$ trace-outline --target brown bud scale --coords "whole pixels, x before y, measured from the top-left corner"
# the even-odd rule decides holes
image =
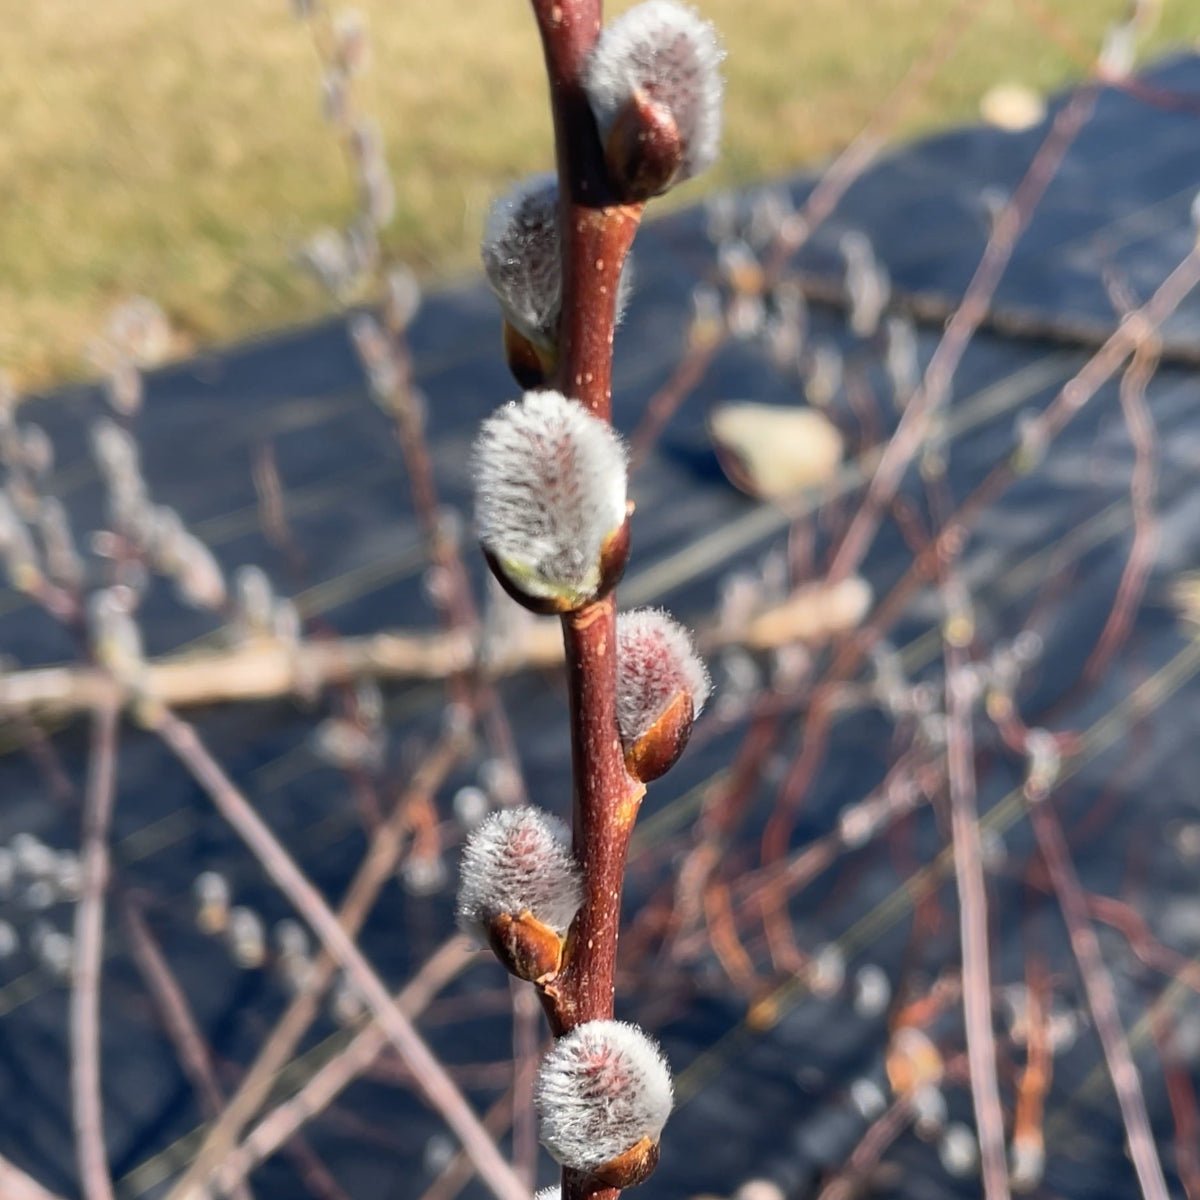
[[[626,766],[631,775],[645,783],[658,779],[670,769],[679,758],[689,742],[694,722],[693,698],[685,691],[679,691],[650,728],[627,748],[625,756]]]
[[[523,389],[532,390],[544,387],[552,375],[556,365],[556,357],[551,348],[539,346],[516,329],[512,324],[505,320],[502,324],[503,343],[506,360],[513,377]]]
[[[683,162],[683,146],[675,119],[668,107],[638,89],[616,116],[605,143],[606,162],[615,188],[626,201],[641,202],[668,190],[678,175]]]
[[[560,969],[563,957],[564,938],[526,911],[515,915],[501,912],[486,926],[489,945],[499,960],[512,975],[527,981],[537,983],[553,977]]]
[[[644,1136],[639,1142],[623,1153],[594,1171],[593,1175],[597,1182],[605,1186],[622,1189],[635,1186],[643,1182],[654,1172],[659,1160],[659,1144]]]

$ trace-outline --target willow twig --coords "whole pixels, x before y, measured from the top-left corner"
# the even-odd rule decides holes
[[[891,1144],[901,1135],[911,1122],[912,1112],[910,1099],[904,1098],[896,1101],[873,1123],[838,1174],[824,1186],[818,1195],[817,1200],[851,1200],[859,1194],[864,1180],[877,1166]]]
[[[400,1008],[395,1005],[380,979],[322,897],[202,743],[194,729],[161,707],[154,715],[154,729],[209,796],[218,810],[257,858],[274,883],[303,916],[326,949],[349,976],[418,1083],[426,1100],[444,1119],[470,1155],[488,1189],[500,1200],[528,1200],[529,1194],[446,1071]]]
[[[1082,673],[1084,681],[1095,681],[1126,638],[1136,615],[1154,559],[1159,539],[1157,514],[1155,509],[1157,452],[1154,421],[1144,392],[1160,363],[1158,338],[1150,337],[1140,344],[1121,380],[1119,398],[1136,457],[1130,481],[1130,502],[1134,527],[1132,544],[1109,616]]]
[[[463,630],[428,632],[384,631],[363,637],[307,640],[292,648],[267,638],[234,648],[201,651],[148,661],[134,689],[96,667],[63,665],[0,674],[0,719],[27,717],[49,720],[90,712],[107,703],[126,705],[146,694],[173,710],[223,703],[264,702],[365,679],[384,681],[438,681],[468,669],[494,679],[522,672],[560,668],[565,658],[559,621],[546,618],[531,621],[518,640],[480,652]],[[796,642],[820,644],[858,626],[871,599],[868,587],[856,576],[832,585],[819,581],[801,587],[735,629],[711,623],[699,629],[696,643],[705,654],[733,646],[761,652]]]
[[[613,337],[621,271],[641,218],[642,204],[620,204],[614,195],[596,125],[582,84],[585,61],[601,29],[602,0],[531,0],[545,56],[555,136],[562,247],[562,293],[556,385],[600,419],[610,420]],[[583,902],[573,928],[573,948],[562,971],[542,995],[554,1033],[563,1034],[582,1022],[612,1017],[622,888],[629,841],[644,786],[626,771],[616,720],[616,598],[612,593],[562,618],[570,714],[574,793],[572,842],[583,871]],[[562,1200],[580,1200],[591,1193],[598,1200],[612,1200],[620,1189],[595,1187],[581,1173],[563,1169]]]
[[[971,1090],[979,1139],[982,1182],[986,1200],[1006,1200],[1010,1196],[1003,1117],[998,1084],[991,998],[990,951],[987,898],[977,805],[974,744],[971,716],[971,702],[964,690],[964,656],[961,642],[947,636],[946,647],[947,772],[949,785],[953,854],[960,915],[960,941],[963,969],[963,1004]]]
[[[288,1006],[227,1106],[207,1134],[193,1162],[173,1194],[184,1197],[189,1187],[217,1172],[222,1186],[229,1187],[224,1174],[219,1169],[244,1127],[261,1106],[277,1076],[318,1013],[320,1002],[336,970],[336,959],[326,950],[314,960],[304,987]],[[382,887],[396,869],[413,805],[435,792],[461,755],[461,738],[450,734],[424,759],[387,820],[372,834],[370,847],[339,908],[337,918],[346,934],[353,939],[358,933]]]
[[[49,1191],[30,1176],[5,1159],[0,1156],[0,1194],[7,1200],[63,1200],[60,1196]]]
[[[100,707],[94,715],[83,820],[81,892],[75,915],[75,953],[70,1012],[71,1077],[72,1110],[81,1187],[86,1200],[112,1200],[113,1190],[105,1147],[100,1070],[100,977],[104,938],[105,894],[109,876],[108,837],[115,795],[116,754],[118,710],[111,704]]]
[[[152,935],[136,902],[128,896],[123,896],[121,906],[121,914],[131,950],[158,1009],[165,1028],[175,1047],[177,1056],[195,1091],[207,1116],[214,1119],[222,1110],[226,1099],[217,1080],[211,1057],[186,998],[159,945]],[[250,1200],[250,1192],[243,1184],[229,1193],[236,1200]]]
[[[930,416],[943,406],[965,351],[989,311],[992,298],[1017,246],[1047,188],[1058,172],[1068,150],[1094,111],[1098,88],[1090,84],[1075,94],[1056,118],[1014,194],[999,215],[975,273],[927,367],[921,386],[908,405],[832,562],[829,575],[836,580],[856,568],[874,537],[884,510],[901,483],[908,466],[924,441]]]
[[[1121,1023],[1113,981],[1104,964],[1096,934],[1090,922],[1086,900],[1078,878],[1059,821],[1044,798],[1035,799],[1030,808],[1031,823],[1065,921],[1095,1027],[1102,1048],[1125,1127],[1130,1154],[1144,1200],[1167,1200],[1169,1195],[1149,1119],[1139,1074]]]
[[[223,1186],[231,1187],[278,1150],[310,1120],[321,1113],[340,1093],[372,1065],[389,1044],[388,1036],[378,1023],[372,1020],[367,1022],[344,1048],[315,1072],[295,1094],[275,1107],[254,1126],[240,1145],[229,1153],[221,1164]],[[415,1018],[441,989],[460,973],[475,957],[475,952],[465,937],[454,936],[431,956],[394,998],[395,1007],[411,1019]]]

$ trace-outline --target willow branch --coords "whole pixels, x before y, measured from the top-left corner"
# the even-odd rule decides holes
[[[233,1189],[221,1167],[243,1129],[261,1107],[277,1077],[318,1014],[322,998],[337,969],[336,959],[326,950],[314,959],[304,988],[292,1000],[242,1080],[234,1096],[209,1131],[184,1179],[174,1189],[173,1196],[186,1196],[191,1186],[207,1181],[215,1171],[218,1184],[227,1193]],[[423,761],[386,821],[372,835],[370,846],[338,910],[337,919],[349,938],[357,936],[385,882],[391,877],[399,860],[414,803],[432,796],[459,759],[463,748],[461,738],[449,734]]]
[[[100,1069],[101,1053],[99,995],[104,936],[105,896],[110,867],[108,839],[115,794],[116,754],[118,711],[113,705],[104,705],[94,714],[87,786],[84,802],[82,846],[82,886],[75,919],[75,956],[70,1011],[71,1080],[72,1110],[81,1187],[86,1200],[112,1200],[113,1192],[105,1147]]]
[[[834,580],[855,569],[865,554],[882,519],[883,511],[897,490],[912,459],[924,441],[930,416],[944,404],[965,351],[988,312],[992,299],[1017,246],[1047,188],[1056,176],[1068,150],[1094,111],[1098,88],[1092,85],[1079,90],[1058,115],[1009,203],[1002,210],[965,294],[946,327],[946,331],[928,365],[919,391],[910,401],[884,453],[864,499],[843,538],[829,571]]]
[[[1123,1029],[1112,978],[1105,967],[1094,928],[1090,921],[1086,900],[1058,820],[1045,799],[1036,799],[1030,806],[1030,817],[1037,843],[1062,912],[1098,1038],[1103,1051],[1126,1132],[1129,1152],[1144,1200],[1167,1200],[1168,1192],[1146,1106],[1140,1076]]]
[[[221,1182],[226,1189],[231,1189],[296,1135],[305,1124],[325,1110],[342,1091],[368,1070],[389,1045],[388,1035],[377,1021],[369,1020],[343,1049],[317,1070],[295,1094],[280,1103],[255,1124],[241,1144],[227,1155],[221,1165]],[[414,1020],[439,991],[460,973],[477,955],[465,937],[454,936],[435,952],[394,997],[395,1008]]]
[[[46,1189],[30,1176],[22,1171],[6,1159],[0,1157],[0,1194],[7,1200],[62,1200],[62,1198]]]
[[[164,1026],[176,1049],[176,1054],[196,1093],[207,1116],[215,1120],[225,1104],[225,1097],[217,1079],[211,1056],[181,986],[170,968],[161,948],[152,935],[136,902],[127,896],[122,898],[121,915],[132,952],[158,1010]],[[242,1184],[229,1192],[235,1200],[252,1200],[249,1190]]]
[[[270,878],[304,918],[329,953],[352,980],[418,1084],[425,1099],[439,1113],[469,1153],[487,1187],[498,1200],[529,1200],[529,1193],[501,1154],[465,1098],[404,1013],[396,1006],[380,979],[313,885],[204,746],[193,728],[163,708],[155,714],[154,729],[212,800],[217,809],[256,857]]]
[[[495,679],[523,672],[556,669],[564,663],[564,647],[559,620],[547,618],[532,621],[520,637],[479,651],[463,632],[386,631],[367,636],[303,642],[292,648],[270,640],[149,661],[138,681],[138,694],[151,696],[172,710],[227,703],[264,702],[321,690],[357,680],[400,681],[439,681],[465,669]],[[711,623],[697,631],[697,646],[706,655],[734,646],[757,652],[797,642],[820,644],[858,627],[871,598],[864,581],[853,576],[836,584],[817,582],[803,586],[735,628]],[[66,664],[0,674],[0,721],[29,717],[50,721],[89,712],[111,702],[124,706],[138,698],[132,690],[96,667]]]
[[[974,745],[970,697],[964,690],[965,659],[961,644],[946,640],[947,772],[949,785],[954,866],[960,908],[960,937],[963,971],[963,1004],[971,1091],[979,1138],[983,1189],[986,1200],[1007,1200],[1010,1195],[1003,1117],[997,1075],[991,996],[990,953],[987,897],[977,804]]]
[[[610,419],[612,358],[616,301],[622,268],[641,217],[642,206],[615,202],[595,122],[582,83],[584,63],[601,29],[601,0],[532,0],[546,63],[554,127],[559,186],[563,292],[558,338],[557,386],[600,418]],[[616,720],[616,600],[611,594],[580,611],[562,616],[570,711],[574,798],[573,843],[584,874],[584,900],[574,928],[573,949],[559,977],[543,992],[549,1019],[557,1035],[582,1022],[612,1017],[622,887],[630,836],[644,787],[626,772]],[[605,1198],[618,1196],[616,1188],[596,1191],[575,1171],[563,1170],[563,1200],[575,1200],[590,1193]]]

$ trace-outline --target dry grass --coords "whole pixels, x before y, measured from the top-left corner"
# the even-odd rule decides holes
[[[0,74],[0,357],[26,385],[78,372],[82,349],[113,301],[140,291],[159,299],[192,344],[220,341],[318,314],[323,301],[291,265],[296,246],[315,226],[340,219],[351,199],[342,164],[318,114],[316,63],[305,29],[292,20],[285,0],[121,0],[86,6],[66,0],[0,0],[6,67]],[[425,274],[444,274],[473,264],[477,229],[488,198],[505,179],[549,163],[549,139],[538,45],[521,0],[470,0],[450,18],[445,0],[364,0],[377,53],[365,91],[384,124],[400,200],[388,243]],[[728,135],[723,165],[707,185],[744,181],[794,169],[834,152],[852,136],[938,29],[953,0],[703,0],[700,6],[723,27],[729,47]],[[988,83],[1007,78],[1050,88],[1079,69],[1012,0],[986,0],[976,27],[906,123],[905,133],[971,115]],[[1093,45],[1125,0],[1039,0],[1083,45]],[[1193,0],[1167,0],[1157,45],[1200,37],[1200,11]]]

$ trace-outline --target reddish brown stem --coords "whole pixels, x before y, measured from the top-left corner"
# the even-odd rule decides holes
[[[600,29],[602,14],[601,0],[532,0],[545,55],[554,125],[560,194],[563,266],[563,294],[559,333],[557,384],[564,393],[579,400],[596,415],[608,418],[611,412],[611,365],[617,291],[623,264],[638,227],[642,204],[619,205],[610,185],[595,122],[581,83],[583,65]]]
[[[557,1035],[568,1031],[578,1023],[612,1016],[621,895],[629,841],[644,787],[627,775],[616,724],[615,600],[611,596],[563,620],[570,708],[574,786],[574,847],[585,874],[585,897],[574,929],[574,945],[566,967],[553,989],[552,1024]]]
[[[612,353],[617,292],[624,261],[638,226],[643,206],[618,203],[610,183],[596,127],[582,84],[583,67],[602,26],[602,0],[531,0],[545,55],[556,141],[562,245],[562,304],[558,335],[557,386],[603,420],[611,417]],[[543,991],[543,999],[553,1031],[559,1036],[581,1022],[612,1017],[622,885],[630,837],[644,787],[627,773],[616,723],[616,603],[613,594],[562,620],[570,707],[574,793],[573,844],[584,874],[584,903],[576,919],[566,964],[558,978]],[[578,1172],[563,1171],[563,1200],[576,1200],[588,1194],[611,1199],[620,1193],[615,1189],[596,1190]]]

